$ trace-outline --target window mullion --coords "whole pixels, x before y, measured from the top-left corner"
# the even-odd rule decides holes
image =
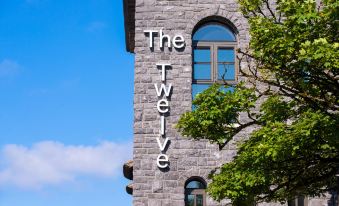
[[[236,83],[238,81],[238,77],[240,68],[238,67],[240,67],[237,56],[237,47],[235,44],[234,49],[234,59],[235,57],[234,61],[235,73],[235,79]]]
[[[211,60],[210,64],[211,68],[210,74],[211,72],[211,77],[210,81],[213,81],[213,57],[214,59],[213,55],[214,57],[213,52],[213,45],[214,44],[210,45],[210,49],[211,55],[210,53],[211,57],[210,55]]]
[[[211,46],[211,51],[212,57],[211,62],[212,60],[211,71],[211,80],[214,84],[215,80],[215,76],[214,78],[215,74],[215,70],[214,72],[215,68],[215,54],[214,50],[215,52],[215,47],[214,42]]]
[[[214,72],[213,75],[213,82],[216,82],[218,79],[218,57],[217,59],[218,55],[217,56],[218,52],[218,47],[217,43],[214,43],[213,53],[214,57],[213,62],[214,62],[213,71]]]

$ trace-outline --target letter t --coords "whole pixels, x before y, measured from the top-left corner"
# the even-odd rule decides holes
[[[155,64],[158,66],[156,67],[161,67],[161,81],[164,82],[166,81],[166,67],[170,67],[171,65],[172,64],[164,63]]]

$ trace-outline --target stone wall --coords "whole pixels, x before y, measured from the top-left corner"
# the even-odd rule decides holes
[[[238,42],[240,47],[245,47],[249,40],[246,21],[237,10],[237,5],[235,1],[201,0],[175,0],[169,1],[157,0],[136,0],[135,29],[135,80],[134,109],[135,113],[134,126],[134,171],[133,188],[134,206],[147,206],[184,205],[184,185],[187,179],[193,176],[203,177],[207,181],[207,176],[211,170],[219,166],[226,161],[230,161],[236,153],[235,145],[230,143],[223,152],[219,152],[216,145],[212,145],[205,141],[193,141],[182,137],[173,127],[183,112],[191,109],[191,93],[192,59],[191,36],[194,28],[203,18],[214,16],[222,17],[232,22],[237,30]],[[160,152],[156,139],[159,135],[160,119],[156,106],[158,100],[153,83],[160,83],[160,70],[156,68],[157,63],[171,63],[173,68],[167,71],[167,84],[172,82],[173,90],[170,100],[170,114],[166,119],[166,134],[171,142],[166,153],[169,157],[170,166],[168,170],[160,171],[156,164],[156,159]],[[179,34],[184,36],[186,45],[184,50],[168,49],[167,47],[162,51],[158,49],[157,36],[153,52],[149,47],[148,38],[143,31],[148,29],[157,30],[163,29],[164,33],[172,36]],[[207,205],[219,205],[209,200]]]
[[[236,153],[235,141],[246,136],[246,132],[240,134],[220,152],[216,145],[212,145],[205,141],[193,141],[183,137],[173,128],[182,113],[191,109],[192,54],[191,39],[194,28],[202,19],[212,17],[222,18],[234,28],[237,36],[238,46],[243,49],[249,44],[248,24],[246,20],[238,11],[238,6],[235,0],[136,0],[135,11],[135,46],[134,51],[135,55],[134,106],[134,151],[133,158],[134,162],[133,175],[133,206],[184,206],[184,185],[187,179],[193,176],[199,176],[208,181],[207,177],[211,170],[231,160]],[[166,117],[166,135],[171,141],[166,153],[169,157],[170,167],[166,170],[160,170],[155,163],[160,152],[156,139],[159,135],[160,117],[156,107],[158,99],[153,83],[161,84],[160,71],[156,66],[157,63],[171,63],[173,68],[167,71],[167,84],[172,83],[173,91],[169,101],[170,107],[169,116]],[[179,34],[184,36],[186,45],[183,50],[169,49],[165,47],[163,51],[158,49],[158,37],[155,38],[154,50],[149,48],[149,40],[143,30],[158,30],[163,29],[164,33],[173,36]],[[207,206],[221,205],[208,198]],[[266,205],[277,205],[271,203]]]

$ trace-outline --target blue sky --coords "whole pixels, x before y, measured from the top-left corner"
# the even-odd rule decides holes
[[[131,206],[131,197],[125,193],[125,185],[129,183],[122,175],[122,163],[131,157],[133,133],[132,129],[133,113],[133,56],[125,51],[122,0],[0,0],[0,206],[73,206],[77,205],[88,206]]]

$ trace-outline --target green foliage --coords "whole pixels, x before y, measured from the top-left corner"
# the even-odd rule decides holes
[[[227,163],[210,175],[212,182],[207,189],[209,193],[215,200],[231,199],[234,205],[251,205],[255,202],[266,201],[275,201],[284,202],[299,195],[316,196],[334,188],[336,180],[334,175],[338,172],[339,164],[339,57],[338,28],[339,2],[335,0],[323,0],[321,8],[312,0],[278,0],[273,4],[267,0],[239,0],[241,11],[249,21],[251,39],[249,51],[238,51],[251,66],[245,70],[241,69],[241,74],[248,78],[267,85],[267,90],[263,91],[254,84],[241,83],[236,86],[233,92],[223,92],[220,85],[215,85],[198,95],[193,102],[195,109],[182,115],[177,127],[183,135],[196,139],[206,139],[218,144],[221,149],[239,132],[254,124],[258,126],[239,147],[238,153],[232,162]],[[248,121],[239,121],[239,115],[248,114]]]
[[[224,144],[225,140],[227,141],[231,140],[236,133],[240,131],[236,126],[238,122],[237,118],[240,112],[249,112],[251,108],[254,108],[257,98],[254,94],[254,90],[245,88],[242,83],[234,87],[234,91],[228,91],[222,90],[230,87],[228,86],[221,86],[216,84],[199,94],[197,96],[193,101],[193,105],[198,106],[191,112],[184,113],[178,122],[177,127],[185,136],[189,136],[195,139],[199,139],[202,137],[210,140],[215,143],[218,143],[220,146]]]
[[[239,153],[232,162],[224,165],[221,169],[220,173],[212,175],[212,182],[209,186],[209,192],[211,196],[217,200],[228,198],[235,200],[252,200],[279,201],[283,202],[298,195],[317,195],[335,186],[335,175],[337,171],[337,162],[333,160],[338,158],[338,121],[331,120],[328,116],[311,111],[307,111],[300,116],[297,121],[290,125],[280,122],[273,122],[269,123],[253,133],[250,139],[240,146]],[[336,144],[328,143],[336,139]]]
[[[267,100],[261,105],[261,110],[262,114],[260,117],[260,121],[262,124],[266,124],[278,121],[279,122],[287,121],[289,118],[293,117],[294,113],[295,113],[292,109],[295,105],[295,101],[286,102],[288,101],[282,101],[282,97],[278,95],[271,95],[273,96],[269,96]]]

